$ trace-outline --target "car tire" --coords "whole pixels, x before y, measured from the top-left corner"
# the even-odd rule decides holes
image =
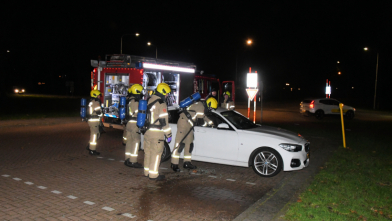
[[[317,110],[315,113],[315,117],[320,120],[323,119],[324,115],[324,111],[322,110]]]
[[[252,161],[252,167],[255,173],[263,177],[272,177],[276,175],[282,170],[283,166],[283,161],[279,153],[275,150],[271,148],[265,147],[258,149],[253,155],[251,159]]]
[[[164,147],[163,152],[161,158],[161,162],[163,162],[168,161],[171,157],[171,152],[169,144],[165,141],[164,143]]]
[[[350,120],[354,118],[355,115],[353,111],[347,111],[345,115],[346,119]]]

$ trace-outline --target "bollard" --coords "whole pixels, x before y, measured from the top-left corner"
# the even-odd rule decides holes
[[[343,103],[339,103],[340,112],[341,118],[342,131],[343,141],[343,147],[346,148],[345,134],[344,123],[343,112],[343,108],[344,104]]]

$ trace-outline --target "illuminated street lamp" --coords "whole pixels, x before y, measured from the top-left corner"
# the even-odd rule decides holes
[[[377,51],[377,57],[376,66],[376,70],[375,85],[374,100],[373,108],[375,111],[376,103],[376,98],[377,84],[378,68],[379,58],[379,54]],[[365,46],[364,51],[368,51],[368,48],[366,47]]]
[[[147,42],[147,45],[150,46],[155,46],[156,50],[156,60],[157,58],[157,46],[151,43],[152,42]]]
[[[129,35],[133,35],[137,37],[139,36],[139,33],[134,33],[136,34],[125,34],[121,36],[121,43],[120,54],[122,54],[122,40],[124,36]]]
[[[235,81],[237,81],[238,69],[238,53],[237,51],[236,58],[236,68],[235,77]],[[250,39],[249,38],[246,42],[247,45],[249,46],[253,44],[253,41]]]

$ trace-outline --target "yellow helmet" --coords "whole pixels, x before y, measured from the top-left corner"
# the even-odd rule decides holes
[[[214,109],[217,109],[218,105],[218,103],[216,99],[212,97],[211,97],[207,99],[206,102],[207,106]]]
[[[139,84],[135,84],[133,85],[128,89],[128,93],[131,94],[141,94],[142,90],[143,90],[143,86],[142,86]]]
[[[227,91],[223,93],[223,97],[224,95],[228,95],[230,98],[230,94],[231,95],[229,91]]]
[[[97,90],[93,90],[90,92],[90,96],[94,98],[97,98],[100,94],[101,96],[101,92]]]
[[[165,83],[160,83],[159,85],[158,83],[157,89],[156,87],[157,92],[162,93],[160,94],[165,95],[171,92],[171,89],[169,85]]]

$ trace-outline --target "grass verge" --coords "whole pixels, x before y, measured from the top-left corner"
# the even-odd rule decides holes
[[[296,202],[291,204],[284,218],[286,220],[392,220],[392,165],[389,130],[389,125],[384,122],[373,122],[372,124],[361,125],[359,121],[357,125],[352,125],[355,130],[347,136],[347,144],[349,144],[350,148],[339,147],[330,159],[320,170],[309,187],[300,195]]]

